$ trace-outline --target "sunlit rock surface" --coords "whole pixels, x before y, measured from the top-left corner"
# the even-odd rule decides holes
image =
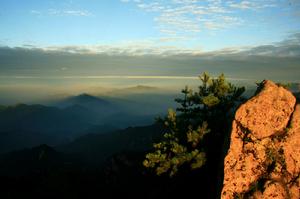
[[[237,110],[233,123],[229,150],[224,162],[224,177],[223,188],[221,197],[224,199],[239,198],[283,198],[300,199],[300,193],[299,177],[300,173],[300,105],[296,105],[296,99],[291,92],[282,87],[278,86],[274,83],[267,80],[262,83],[262,87],[258,94],[249,100]]]

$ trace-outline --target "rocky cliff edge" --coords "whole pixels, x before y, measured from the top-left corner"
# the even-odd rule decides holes
[[[296,103],[296,99],[291,92],[282,87],[277,85],[271,81],[266,80],[261,84],[261,88],[258,94],[239,107],[236,113],[232,128],[230,143],[230,147],[224,162],[224,176],[223,187],[221,195],[221,199],[250,198],[257,198],[300,199],[300,114],[300,105]]]

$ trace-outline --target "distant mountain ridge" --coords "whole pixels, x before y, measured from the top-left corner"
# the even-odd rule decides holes
[[[128,151],[142,152],[148,150],[152,147],[152,144],[162,138],[164,132],[163,130],[164,128],[159,124],[155,124],[153,125],[147,126],[131,127],[105,134],[88,134],[80,137],[76,139],[72,142],[65,145],[60,146],[56,148],[59,151],[69,154],[73,154],[85,160],[89,164],[95,165],[99,165],[103,164],[106,159],[115,154]]]
[[[90,95],[86,93],[85,93],[75,96],[68,97],[57,103],[56,106],[65,107],[72,105],[87,105],[91,104],[95,105],[106,106],[111,105],[110,102],[107,101],[103,99]]]
[[[24,130],[29,128],[34,131],[39,131],[45,133],[51,132],[53,130],[67,133],[75,128],[79,130],[88,126],[89,121],[83,120],[85,119],[74,116],[70,109],[60,109],[55,107],[51,107],[42,105],[33,105],[19,104],[15,106],[10,106],[3,108],[0,112],[0,124],[1,128],[0,131],[11,130]]]
[[[153,143],[162,137],[163,133],[163,127],[155,123],[155,125],[135,127],[125,128],[127,129],[119,130],[106,134],[89,134],[82,136],[67,144],[54,147],[44,144],[38,144],[32,148],[27,146],[25,149],[10,152],[0,155],[0,175],[19,175],[28,174],[42,170],[49,169],[56,167],[65,167],[63,163],[68,162],[69,166],[76,164],[76,168],[81,163],[81,167],[95,168],[99,168],[103,167],[107,160],[116,154],[127,152],[143,152],[150,149]],[[76,159],[72,159],[72,157],[76,157]]]
[[[0,111],[0,153],[5,151],[16,150],[26,147],[31,147],[43,143],[54,145],[78,136],[83,132],[90,128],[93,124],[89,118],[92,114],[85,109],[78,109],[78,107],[70,107],[65,109],[61,109],[54,107],[50,107],[42,105],[34,105],[18,104],[20,105],[4,107]]]
[[[89,133],[105,133],[117,129],[121,129],[129,126],[148,125],[154,123],[154,118],[167,109],[164,104],[164,100],[159,99],[158,104],[146,101],[156,97],[156,95],[147,95],[144,98],[141,93],[129,100],[125,100],[116,98],[102,98],[84,93],[79,95],[65,98],[52,103],[50,106],[35,104],[31,105],[23,104],[19,104],[12,106],[0,106],[0,153],[21,149],[25,147],[32,147],[44,143],[52,146],[63,142],[67,142],[79,136]],[[140,97],[147,99],[145,102],[139,102]]]

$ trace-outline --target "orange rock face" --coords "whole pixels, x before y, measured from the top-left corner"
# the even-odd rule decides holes
[[[261,92],[240,107],[237,111],[235,118],[244,127],[250,130],[253,135],[258,139],[268,137],[278,132],[282,132],[287,125],[294,108],[296,98],[288,91],[282,87],[278,87],[277,85],[272,82],[268,80],[264,82],[264,86]]]
[[[296,100],[292,93],[270,81],[264,81],[260,92],[254,97],[249,100],[238,109],[236,113],[232,128],[231,137],[230,148],[224,162],[224,177],[223,188],[221,197],[224,199],[239,198],[285,198],[300,199],[300,186],[299,182],[300,168],[300,105],[295,106]]]

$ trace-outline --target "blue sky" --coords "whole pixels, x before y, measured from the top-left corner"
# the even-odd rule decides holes
[[[300,31],[300,0],[250,0],[246,1],[204,0],[100,0],[27,0],[22,1],[16,0],[0,0],[0,22],[1,26],[0,37],[0,46],[19,47],[32,45],[37,47],[90,46],[94,49],[97,45],[101,46],[105,45],[115,47],[128,48],[132,46],[143,49],[148,48],[162,47],[186,49],[196,49],[200,51],[211,51],[229,47],[254,46],[278,42],[289,36],[287,35]]]

